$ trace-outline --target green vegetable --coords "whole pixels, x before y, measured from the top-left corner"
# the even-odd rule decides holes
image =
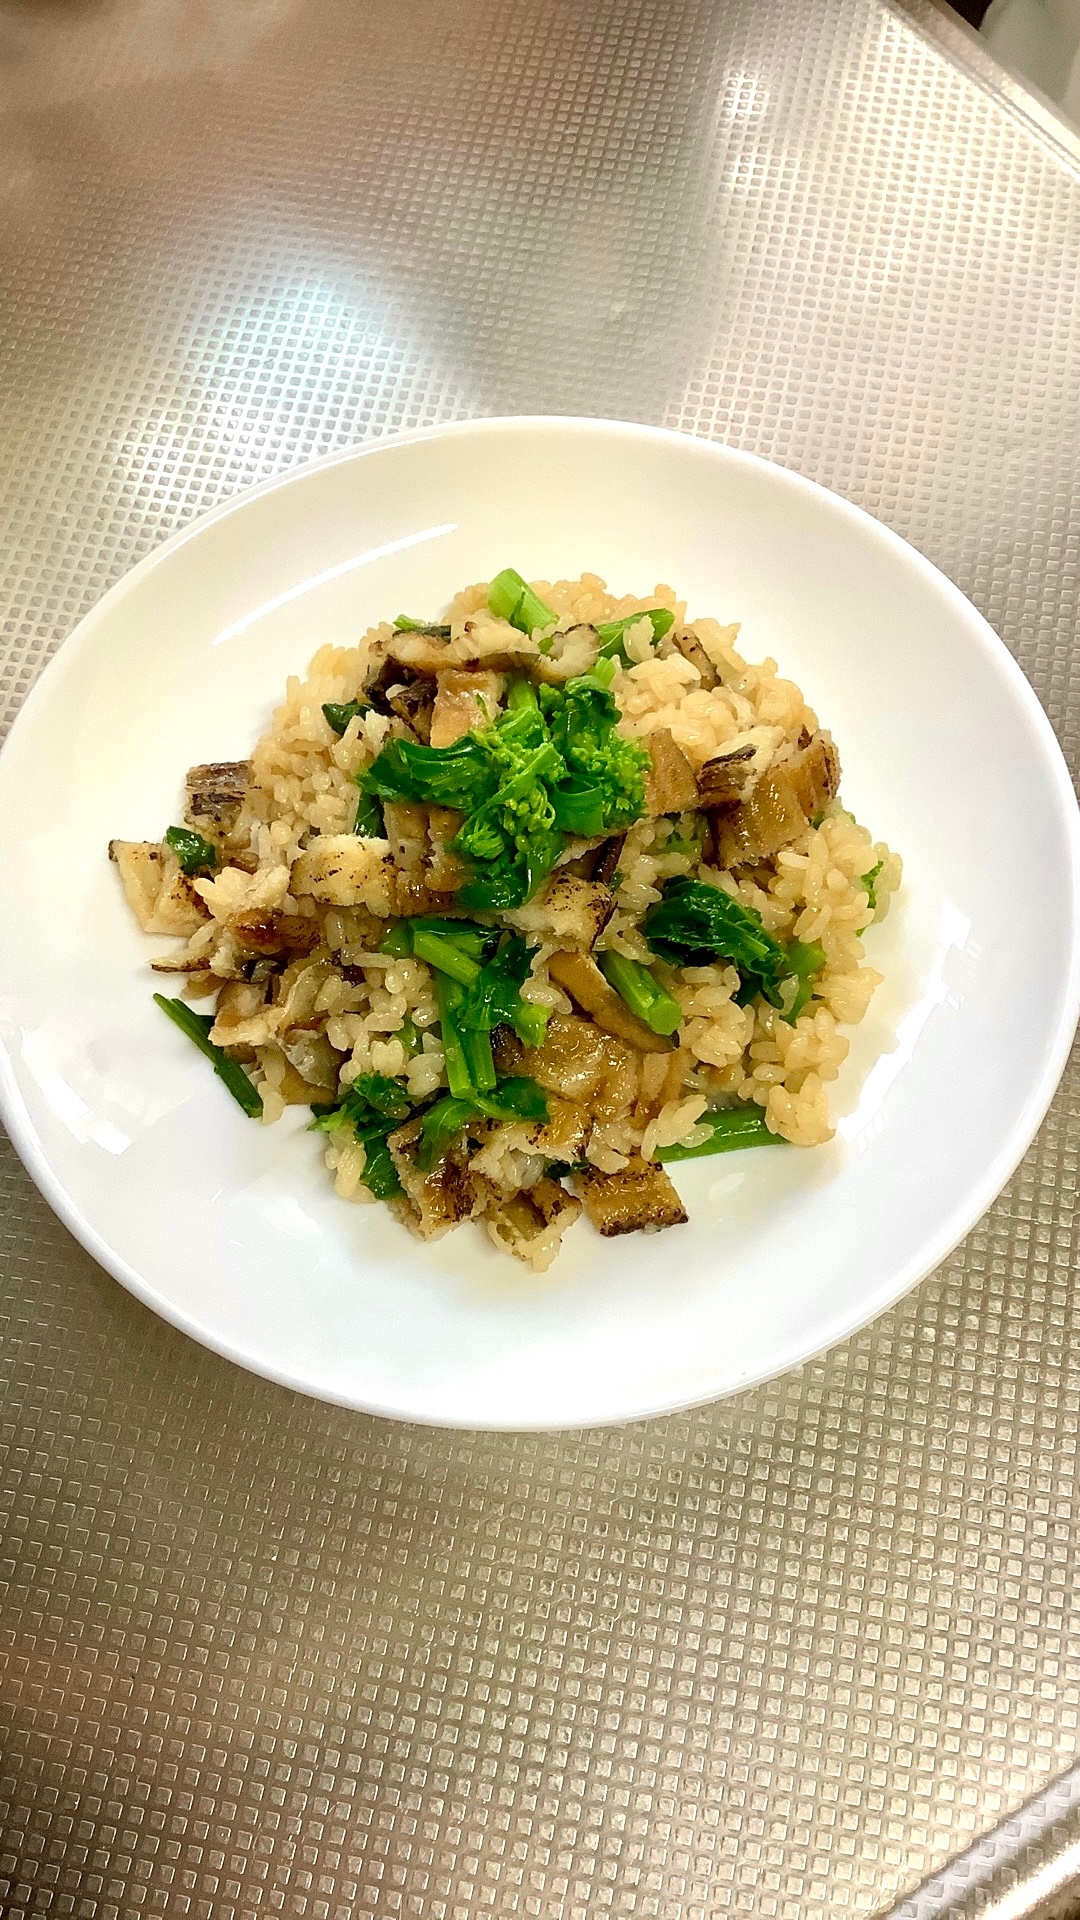
[[[470,922],[442,917],[417,917],[392,922],[379,944],[379,951],[397,957],[406,957],[415,953],[437,967],[441,965],[441,960],[421,951],[415,944],[418,937],[434,936],[441,945],[430,949],[431,955],[451,945],[454,951],[450,966],[442,968],[456,974],[463,957],[474,964],[468,978],[474,978],[479,969],[478,964],[497,942],[499,937],[497,930],[479,926]]]
[[[479,963],[498,944],[499,930],[462,919],[453,919],[442,916],[416,916],[406,923],[414,940],[417,933],[423,931],[435,933],[453,944],[460,951]]]
[[[331,1131],[346,1125],[357,1127],[370,1125],[374,1114],[380,1123],[386,1118],[396,1126],[405,1120],[411,1110],[409,1098],[401,1083],[386,1075],[371,1073],[358,1075],[338,1101],[327,1105],[313,1105],[313,1130]]]
[[[561,769],[538,707],[526,704],[502,714],[491,726],[469,734],[443,750],[396,739],[388,743],[361,780],[366,789],[384,800],[418,801],[452,808],[466,815],[461,829],[450,843],[452,850],[464,854],[473,863],[474,875],[458,895],[463,906],[475,910],[499,910],[523,905],[555,862],[563,842],[553,826],[553,809],[544,776],[554,778]]]
[[[510,1024],[526,1046],[537,1045],[543,1040],[550,1012],[523,1000],[518,990],[530,971],[532,952],[519,937],[463,921],[426,917],[395,922],[380,941],[380,951],[399,957],[412,954],[428,963],[444,981],[440,1006],[452,1029],[451,1048],[456,1065],[465,1060],[459,1084],[464,1088],[466,1072],[472,1085],[484,1088],[494,1085],[489,1042],[471,1047],[468,1034],[488,1034],[497,1024]]]
[[[484,1116],[497,1120],[510,1121],[516,1119],[545,1121],[548,1117],[548,1106],[546,1094],[532,1079],[522,1076],[515,1076],[500,1081],[493,1097],[478,1097],[477,1105]]]
[[[460,978],[446,971],[436,973],[436,991],[448,1084],[454,1097],[470,1098],[479,1092],[487,1092],[495,1087],[496,1077],[489,1030],[467,1019],[468,994]],[[422,959],[427,957],[417,949],[424,936],[415,935],[414,948]],[[470,959],[473,980],[479,978],[480,968]],[[467,956],[458,955],[464,962]]]
[[[656,979],[647,967],[616,952],[604,951],[594,955],[604,976],[634,1014],[653,1031],[666,1037],[672,1035],[680,1025],[683,1017],[679,1004]]]
[[[212,871],[219,865],[219,857],[217,848],[197,832],[185,827],[170,826],[166,831],[164,839],[176,855],[182,871],[189,877]]]
[[[463,1028],[489,1032],[499,1024],[510,1024],[526,1046],[537,1045],[544,1039],[550,1010],[525,1002],[519,990],[530,971],[532,952],[518,936],[504,935],[497,951],[482,969],[464,996],[458,1017]]]
[[[529,969],[531,955],[520,939],[506,938],[492,961],[482,969],[473,963],[473,981],[466,983],[444,970],[436,973],[436,989],[448,1082],[452,1094],[458,1097],[490,1093],[496,1082],[490,1034],[496,1024],[510,1023],[526,1045],[534,1045],[543,1039],[548,1017],[547,1009],[534,1008],[522,1000],[518,990]],[[421,935],[414,936],[414,950],[422,959]]]
[[[430,1172],[454,1143],[466,1126],[485,1118],[506,1121],[517,1119],[546,1120],[548,1112],[546,1096],[536,1083],[524,1077],[515,1077],[500,1082],[493,1095],[445,1096],[429,1108],[423,1119],[421,1141],[417,1162],[422,1171]]]
[[[362,1178],[363,1183],[377,1200],[387,1200],[401,1196],[404,1191],[390,1152],[385,1134],[372,1131],[362,1140],[365,1150],[365,1161]]]
[[[400,1083],[392,1077],[376,1073],[358,1074],[347,1090],[343,1104],[351,1109],[358,1108],[360,1102],[372,1108],[379,1114],[400,1124],[407,1117],[411,1109],[408,1095]]]
[[[488,606],[496,616],[505,620],[527,634],[556,624],[558,616],[532,590],[522,576],[511,567],[500,572],[490,584],[488,595]]]
[[[512,678],[509,684],[506,696],[507,711],[511,713],[522,710],[538,711],[538,701],[536,688],[526,675],[519,675]]]
[[[469,813],[498,788],[498,774],[481,742],[484,736],[470,732],[446,748],[434,748],[396,737],[388,740],[374,762],[358,778],[363,789],[384,801],[425,802]]]
[[[411,1105],[406,1090],[395,1080],[382,1074],[360,1074],[348,1088],[340,1102],[330,1106],[313,1107],[312,1129],[331,1132],[348,1126],[365,1149],[363,1183],[377,1199],[398,1197],[403,1191],[388,1146],[388,1136],[409,1116]]]
[[[449,846],[470,863],[471,873],[457,898],[471,912],[515,909],[529,899],[556,862],[567,833],[591,835],[623,828],[643,813],[648,753],[618,733],[618,710],[607,688],[592,674],[571,681],[564,690],[542,687],[539,700],[527,682],[514,682],[509,706],[490,726],[470,733],[444,750],[394,738],[360,778],[361,790],[380,800],[428,803],[455,809],[466,817]]]
[[[508,911],[516,909],[532,898],[554,865],[562,846],[562,835],[554,832],[518,850],[516,858],[507,858],[478,867],[477,876],[460,889],[457,896],[461,904],[473,911]]]
[[[480,971],[479,964],[452,939],[439,932],[429,931],[423,927],[412,931],[412,951],[414,955],[453,979],[467,986],[478,978]]]
[[[370,703],[359,699],[346,703],[324,703],[322,709],[324,716],[332,730],[340,737],[344,735],[352,720],[359,715],[369,710]]]
[[[600,657],[618,657],[627,660],[623,644],[626,632],[646,616],[652,624],[654,641],[659,641],[671,628],[674,623],[674,615],[669,609],[655,608],[626,616],[613,621],[598,623],[596,629],[600,642]]]
[[[567,769],[552,793],[555,821],[566,832],[584,836],[617,831],[631,824],[644,812],[646,775],[650,767],[649,755],[643,748],[617,733],[618,711],[613,695],[584,676],[569,682],[561,696],[547,700],[551,738]]]
[[[859,884],[865,888],[868,896],[868,903],[871,911],[876,911],[877,904],[876,883],[884,864],[884,860],[879,860],[866,874],[861,877]]]
[[[512,863],[515,850],[526,848],[542,849],[547,866],[553,865],[562,844],[553,833],[555,810],[544,780],[559,773],[559,757],[550,741],[527,751],[490,799],[469,816],[449,843],[451,849],[479,862]]]
[[[697,1124],[710,1129],[709,1138],[696,1147],[685,1147],[677,1144],[661,1149],[656,1156],[662,1162],[685,1160],[761,1145],[785,1145],[784,1141],[768,1129],[762,1108],[752,1103],[705,1113]]]
[[[741,976],[740,1004],[760,993],[769,1004],[782,1009],[784,984],[793,978],[798,982],[794,1001],[783,1017],[793,1023],[812,995],[812,981],[825,962],[824,950],[819,946],[796,941],[786,947],[767,932],[760,915],[719,888],[681,876],[668,881],[660,903],[647,912],[643,926],[648,943],[659,956],[681,966],[709,964],[721,957],[733,961]]]
[[[703,813],[694,811],[678,816],[677,825],[663,845],[663,853],[668,854],[675,853],[697,859],[701,857],[705,839],[707,822]]]
[[[812,996],[814,980],[825,964],[826,957],[824,949],[817,943],[805,943],[793,940],[786,949],[786,958],[790,972],[798,983],[796,993],[791,1006],[783,1016],[789,1024],[794,1024]]]
[[[432,623],[403,614],[395,618],[394,625],[395,631],[414,633],[429,636],[449,639],[452,631],[451,625]]]
[[[707,965],[722,957],[734,962],[749,993],[760,992],[773,1005],[779,1004],[781,985],[790,972],[784,947],[768,933],[758,912],[744,906],[720,888],[681,875],[666,883],[661,901],[645,915],[644,932],[650,946],[660,957],[678,965]]]
[[[362,784],[363,776],[359,776],[357,784],[361,787],[354,824],[353,833],[359,836],[378,838],[385,838],[385,824],[382,805],[379,800],[364,788]]]
[[[494,1090],[497,1078],[494,1063],[490,1029],[464,1027],[460,1029],[467,1068],[473,1088],[480,1094],[488,1094]]]
[[[406,1015],[397,1036],[406,1052],[411,1057],[422,1050],[422,1035],[411,1016]]]
[[[386,933],[380,941],[378,950],[382,953],[398,958],[408,957],[412,952],[411,936],[408,921],[401,920],[391,924]]]
[[[258,1118],[263,1113],[263,1103],[260,1094],[243,1068],[226,1054],[223,1049],[210,1041],[208,1036],[214,1023],[212,1017],[198,1015],[184,1001],[154,994],[153,1000],[211,1062],[216,1073],[233,1097],[249,1117]]]
[[[459,983],[439,971],[436,975],[436,992],[448,1084],[452,1095],[459,1098],[470,1097],[474,1089],[469,1063],[460,1027],[456,1016],[463,997],[463,990]]]
[[[533,953],[518,936],[505,935],[494,955],[482,969],[464,997],[459,1018],[465,1025],[488,1031],[500,1024],[510,1024],[526,1046],[539,1044],[544,1038],[550,1011],[523,1000],[519,990],[529,973]]]
[[[448,1095],[437,1101],[427,1111],[423,1118],[420,1144],[416,1163],[422,1172],[431,1172],[456,1140],[467,1123],[480,1117],[478,1108],[467,1098]]]
[[[604,691],[609,689],[617,671],[617,663],[613,658],[599,657],[593,666],[575,682],[569,684],[597,687]]]
[[[550,1008],[519,998],[511,1023],[517,1036],[525,1047],[534,1047],[543,1043],[550,1017]]]

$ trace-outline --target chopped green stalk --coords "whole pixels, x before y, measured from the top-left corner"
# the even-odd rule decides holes
[[[782,1145],[787,1143],[768,1129],[762,1107],[749,1103],[704,1114],[697,1124],[710,1130],[708,1139],[696,1146],[687,1147],[676,1144],[660,1149],[656,1156],[662,1162],[685,1160],[762,1145]]]
[[[380,838],[385,837],[385,824],[381,800],[362,787],[360,794],[353,829],[355,835],[367,837]]]
[[[585,684],[597,686],[602,690],[609,689],[617,671],[617,663],[613,657],[599,657],[587,674],[580,676],[578,684]]]
[[[171,826],[166,831],[164,839],[176,855],[183,873],[190,877],[215,870],[220,861],[217,848],[197,832],[182,826]]]
[[[510,683],[506,699],[506,706],[509,713],[528,709],[535,710],[539,707],[536,690],[531,681],[523,675],[513,677]]]
[[[783,1017],[790,1024],[794,1024],[813,995],[815,979],[825,964],[826,956],[823,947],[817,943],[806,943],[796,940],[789,944],[786,951],[786,958],[791,974],[797,982],[797,989],[792,1004]]]
[[[489,1029],[470,1029],[461,1031],[461,1041],[471,1082],[478,1093],[489,1093],[496,1087],[496,1075]]]
[[[479,976],[480,970],[479,964],[460,948],[450,937],[421,928],[412,930],[412,951],[415,956],[465,986],[471,985]]]
[[[398,616],[393,623],[396,631],[449,639],[452,631],[451,624],[432,623],[403,614]]]
[[[533,1007],[521,998],[520,989],[529,972],[532,954],[520,937],[504,934],[496,951],[479,971],[454,1010],[455,1023],[463,1035],[471,1031],[487,1033],[500,1024],[511,1024],[525,1045],[535,1045],[543,1039],[548,1017],[547,1009]]]
[[[407,1054],[411,1057],[422,1050],[422,1036],[411,1016],[406,1015],[396,1036],[400,1041]]]
[[[876,883],[884,864],[884,860],[879,860],[866,874],[861,877],[859,883],[867,892],[870,910],[875,912],[877,906]]]
[[[213,1025],[213,1017],[197,1015],[184,1001],[154,994],[153,1000],[211,1062],[216,1073],[233,1097],[249,1117],[258,1118],[263,1113],[263,1103],[260,1094],[243,1068],[226,1054],[223,1049],[210,1041],[208,1036]]]
[[[459,1098],[469,1098],[474,1090],[469,1066],[456,1016],[464,996],[464,990],[460,984],[444,973],[436,972],[436,991],[448,1084],[452,1094]]]
[[[594,956],[606,979],[635,1015],[654,1032],[667,1037],[677,1030],[683,1017],[680,1005],[645,966],[614,951],[603,951]]]
[[[489,585],[488,606],[496,616],[505,620],[527,634],[556,624],[558,616],[532,590],[522,576],[511,568],[503,570]]]
[[[444,1013],[440,1021],[448,1087],[456,1098],[469,1098],[473,1092],[473,1084],[462,1039],[451,1016]]]
[[[324,703],[322,709],[324,716],[332,730],[340,737],[344,735],[352,720],[359,715],[369,710],[370,703],[359,699],[346,703]]]
[[[465,920],[451,919],[444,916],[413,916],[407,923],[413,938],[419,932],[435,933],[445,940],[453,943],[462,953],[479,962],[497,944],[499,937],[498,930]]]
[[[393,923],[380,941],[378,950],[382,953],[398,958],[408,957],[412,951],[409,922],[404,919]]]
[[[600,642],[600,657],[605,658],[621,657],[625,661],[626,657],[623,643],[626,632],[644,618],[648,618],[652,626],[654,641],[659,641],[671,628],[674,623],[674,615],[669,609],[655,608],[626,616],[613,621],[597,623],[596,629]]]

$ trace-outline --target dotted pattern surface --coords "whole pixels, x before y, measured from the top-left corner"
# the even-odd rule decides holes
[[[0,1903],[4,1916],[493,1920],[712,1920],[721,1914],[828,1920],[889,1907],[1073,1760],[1080,1712],[1080,1309],[1075,1288],[1080,1079],[1070,1071],[1035,1147],[997,1205],[938,1275],[843,1349],[739,1400],[664,1421],[584,1436],[460,1436],[396,1427],[290,1396],[193,1347],[105,1278],[53,1219],[6,1146],[0,1162]],[[164,536],[251,482],[358,438],[467,414],[551,410],[640,417],[754,449],[835,487],[908,536],[972,596],[1025,666],[1075,766],[1080,750],[1080,164],[983,71],[935,40],[932,9],[851,0],[156,0],[0,0],[2,571],[1,719],[9,720],[47,656],[104,590]],[[907,1909],[925,1920],[986,1875],[972,1863]],[[1013,1826],[1026,1842],[1080,1800],[1065,1790]]]

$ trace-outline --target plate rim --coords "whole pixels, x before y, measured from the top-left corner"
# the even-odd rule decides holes
[[[161,1294],[107,1242],[76,1204],[50,1162],[16,1080],[7,1040],[0,1034],[0,1115],[17,1155],[52,1212],[99,1266],[168,1324],[247,1372],[319,1401],[406,1424],[457,1431],[579,1432],[659,1418],[730,1398],[817,1358],[877,1319],[942,1264],[994,1203],[1028,1151],[1065,1072],[1080,1016],[1080,808],[1062,746],[1038,697],[1012,652],[972,601],[925,555],[869,511],[796,469],[715,438],[663,426],[591,415],[483,415],[373,437],[297,464],[237,492],[166,537],[108,588],[58,644],[18,709],[0,751],[0,772],[12,739],[49,695],[124,597],[204,530],[310,475],[425,441],[511,432],[565,432],[624,437],[701,450],[703,454],[776,477],[797,491],[819,496],[863,534],[879,541],[921,575],[965,619],[991,670],[1002,676],[1023,708],[1040,744],[1069,847],[1071,942],[1053,1037],[1041,1071],[993,1160],[946,1216],[935,1235],[872,1298],[831,1319],[825,1331],[777,1364],[750,1370],[738,1382],[688,1397],[680,1393],[639,1409],[571,1420],[468,1420],[420,1413],[321,1387],[283,1367],[257,1362],[230,1340],[213,1332]]]

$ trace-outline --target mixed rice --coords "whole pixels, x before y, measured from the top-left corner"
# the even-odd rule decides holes
[[[160,843],[114,841],[109,849],[143,930],[184,937],[180,949],[150,963],[184,990],[158,1002],[204,1051],[245,1110],[269,1124],[293,1103],[311,1107],[338,1195],[356,1202],[383,1201],[423,1239],[475,1218],[499,1247],[543,1270],[582,1210],[602,1235],[676,1225],[688,1217],[663,1162],[756,1144],[816,1145],[832,1137],[826,1096],[881,975],[863,961],[863,933],[889,910],[902,862],[840,806],[838,751],[798,689],[770,660],[749,665],[735,649],[739,628],[696,617],[662,584],[645,600],[613,596],[597,576],[530,586],[511,571],[460,593],[436,625],[406,617],[374,627],[353,648],[321,647],[247,760],[190,769],[184,818]]]

